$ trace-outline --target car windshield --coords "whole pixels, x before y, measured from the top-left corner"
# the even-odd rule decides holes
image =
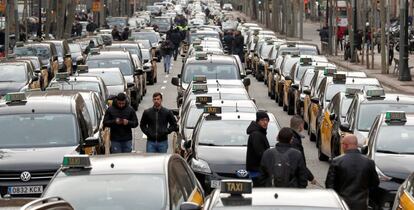
[[[284,62],[283,70],[283,74],[285,75],[289,75],[294,64],[298,62],[300,58],[298,56],[297,58],[293,58],[289,59]]]
[[[80,45],[78,44],[69,44],[69,48],[71,53],[78,53],[82,51]]]
[[[15,64],[0,64],[0,83],[9,82],[26,82],[27,80],[27,74],[25,66],[22,64],[17,64],[13,63]]]
[[[150,42],[147,40],[138,40],[140,41],[136,41],[141,44],[142,44],[145,49],[150,49],[151,47],[151,42]]]
[[[92,126],[95,127],[97,126],[97,117],[95,113],[95,110],[93,102],[90,96],[88,95],[84,95],[82,94],[84,100],[88,111],[89,116],[90,116],[92,122]]]
[[[59,57],[63,57],[63,50],[62,45],[58,44],[55,43],[55,48],[56,46],[57,53]]]
[[[21,47],[15,48],[14,52],[16,55],[17,56],[35,56],[39,57],[43,60],[45,59],[49,59],[51,55],[50,52],[49,48],[48,48],[44,46],[37,46],[33,47],[29,46],[24,46],[26,47]]]
[[[381,127],[377,136],[376,149],[377,152],[389,153],[402,154],[409,154],[414,155],[414,145],[412,142],[414,134],[414,125],[403,125],[399,124],[397,125],[386,125]]]
[[[206,38],[210,37],[219,39],[220,38],[218,34],[214,33],[194,33],[192,34],[191,35],[191,43],[195,40],[197,39]]]
[[[199,144],[204,144],[216,146],[247,146],[247,143],[249,135],[246,133],[246,129],[247,129],[251,122],[252,121],[246,120],[205,120],[201,126],[200,130],[197,137]],[[279,130],[278,125],[274,122],[269,122],[267,132],[267,138],[270,145],[276,145],[276,137]]]
[[[263,59],[268,59],[268,57],[269,53],[273,46],[274,45],[263,44],[261,49],[261,53],[260,54]]]
[[[87,62],[86,63],[89,68],[119,68],[124,76],[127,76],[132,75],[133,72],[132,65],[131,61],[127,59],[93,59],[91,60],[87,60]]]
[[[125,49],[132,54],[138,55],[139,53],[139,48],[134,46],[117,45],[112,44],[111,46],[107,46],[106,48],[113,49],[117,49],[121,50]]]
[[[131,36],[135,40],[148,40],[152,43],[157,43],[158,41],[157,35],[154,33],[149,33],[141,32],[139,33],[132,33]]]
[[[303,78],[303,84],[302,84],[305,88],[305,86],[309,87],[313,77],[314,77],[314,73],[313,71],[305,75],[305,78]]]
[[[304,48],[300,47],[300,54],[303,55],[318,55],[317,47],[306,47]]]
[[[225,64],[213,63],[209,63],[207,64],[190,64],[185,67],[184,75],[183,80],[184,83],[190,83],[192,80],[194,75],[204,75],[209,79],[223,79],[225,80],[240,79],[236,64]]]
[[[151,25],[170,25],[170,23],[169,19],[163,18],[154,18],[152,19],[151,20]]]
[[[203,111],[205,111],[201,108],[192,107],[187,115],[187,119],[185,127],[191,129],[191,128],[195,128],[197,122],[201,114],[203,114]],[[241,112],[255,113],[257,111],[255,107],[237,107],[238,111]],[[222,106],[222,111],[223,113],[228,112],[235,112],[236,108],[232,106]]]
[[[299,66],[299,67],[296,72],[295,79],[296,81],[300,81],[304,75],[304,74],[306,71],[307,70],[311,67],[307,66]]]
[[[350,97],[346,97],[348,98],[344,98],[342,102],[341,109],[341,115],[344,119],[345,118],[350,106],[351,102],[352,102],[352,98]]]
[[[377,115],[382,112],[391,111],[397,111],[414,112],[414,104],[394,104],[390,103],[388,104],[361,104],[360,110],[359,111],[358,124],[357,129],[363,131],[369,131]]]
[[[117,86],[124,85],[124,79],[121,73],[119,72],[104,71],[100,72],[90,72],[84,75],[88,75],[101,77],[105,84],[105,85],[110,86]]]
[[[46,114],[41,114],[32,113],[28,114],[24,114],[4,115],[0,116],[0,122],[3,126],[0,126],[0,132],[2,136],[2,141],[0,141],[0,148],[22,148],[45,147],[75,146],[79,141],[77,135],[76,121],[74,115],[70,114],[54,114],[50,113]]]
[[[123,18],[108,18],[106,19],[108,26],[110,26],[111,29],[113,25],[114,27],[115,25],[121,28],[122,28],[127,25],[127,19]]]
[[[100,93],[101,93],[99,84],[98,82],[82,81],[61,82],[59,82],[55,81],[57,82],[52,82],[50,85],[50,87],[56,87],[60,89],[61,90],[81,90],[94,91]]]
[[[148,210],[157,210],[166,209],[166,194],[167,189],[164,176],[159,174],[103,174],[101,175],[88,175],[66,176],[57,176],[49,185],[43,196],[47,197],[52,196],[59,196],[71,204],[75,209],[86,210],[139,210],[143,209]],[[76,190],[66,190],[74,187],[72,186],[76,186]]]
[[[150,61],[151,57],[151,55],[149,51],[150,50],[142,50],[142,56],[144,61]]]

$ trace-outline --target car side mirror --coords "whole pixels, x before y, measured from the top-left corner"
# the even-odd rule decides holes
[[[275,69],[273,70],[275,74],[280,74],[280,70],[279,69]]]
[[[134,87],[134,83],[127,83],[127,88],[131,88]]]
[[[178,77],[174,77],[171,79],[171,83],[175,86],[179,86],[179,81],[180,81]]]
[[[329,117],[331,121],[335,120],[336,119],[336,115],[333,113],[331,113]]]
[[[185,202],[180,205],[180,210],[201,210],[201,206],[193,202]]]
[[[317,104],[319,104],[319,99],[315,97],[311,99],[311,102]]]
[[[285,81],[288,80],[292,80],[291,76],[285,76]]]
[[[153,59],[152,57],[152,61],[158,61],[158,58],[154,57]]]
[[[311,95],[311,90],[307,89],[302,92],[307,95]]]
[[[144,71],[145,70],[149,70],[151,68],[148,66],[143,66]]]
[[[248,69],[247,71],[246,69],[246,75],[251,75],[252,74],[252,70]]]
[[[350,125],[348,123],[344,123],[340,125],[340,130],[344,132],[351,132],[350,127]]]
[[[138,69],[136,70],[135,70],[134,74],[137,75],[142,75],[144,73],[142,69]]]
[[[32,79],[33,83],[34,82],[39,80],[39,77],[37,76],[33,76]]]
[[[297,84],[292,84],[291,87],[296,90],[300,89],[299,88],[299,85]]]
[[[250,78],[244,78],[243,81],[244,86],[247,87],[251,85],[251,82]]]
[[[361,148],[361,153],[365,155],[368,153],[368,145],[363,145]]]
[[[179,114],[179,109],[170,109],[173,114],[173,115],[178,116]]]
[[[265,62],[269,62],[269,59],[265,58],[264,60]]]
[[[91,147],[99,145],[100,141],[99,143],[99,138],[97,137],[89,137],[85,139],[83,143],[83,147]]]
[[[184,142],[184,147],[187,149],[191,148],[192,142],[192,140],[188,140]]]

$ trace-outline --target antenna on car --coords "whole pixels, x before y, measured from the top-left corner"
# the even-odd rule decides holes
[[[239,112],[238,107],[237,101],[235,105],[237,106],[235,106],[236,108],[236,112]]]

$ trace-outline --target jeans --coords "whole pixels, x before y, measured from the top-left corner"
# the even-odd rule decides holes
[[[148,140],[146,146],[146,152],[149,153],[167,153],[168,145],[168,140],[160,141],[152,141]]]
[[[130,141],[111,141],[111,153],[130,153],[132,150],[132,140],[128,140]]]
[[[165,55],[163,56],[164,62],[164,69],[165,73],[166,73],[168,74],[170,70],[171,62],[171,55]]]
[[[266,181],[262,175],[263,174],[259,171],[248,171],[249,173],[249,178],[252,179],[253,183],[253,186],[256,187],[264,187],[266,185]]]

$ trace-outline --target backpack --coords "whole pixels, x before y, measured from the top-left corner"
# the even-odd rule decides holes
[[[284,153],[279,152],[275,147],[273,150],[274,164],[271,169],[271,173],[272,185],[274,187],[289,187],[290,183],[290,173],[291,169],[290,165],[289,160],[290,149],[288,150]]]

